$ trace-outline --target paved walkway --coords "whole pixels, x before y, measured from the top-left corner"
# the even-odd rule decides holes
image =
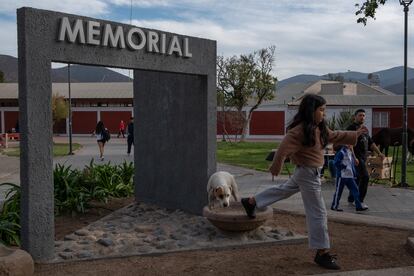
[[[74,137],[73,143],[78,143],[82,145],[82,148],[75,153],[75,155],[71,155],[54,158],[54,164],[61,164],[70,165],[74,168],[80,169],[89,164],[93,157],[95,163],[104,163],[99,160],[99,150],[95,138],[89,136],[87,137]],[[114,137],[108,143],[105,148],[105,158],[104,162],[110,162],[113,164],[120,164],[125,161],[129,162],[133,162],[133,155],[128,156],[126,153],[127,151],[126,139],[120,138],[119,139]],[[9,182],[17,184],[20,184],[20,162],[18,157],[9,157],[4,155],[0,155],[0,183]],[[61,143],[68,143],[68,137],[54,137],[54,142]],[[0,202],[4,200],[6,187],[0,187]]]
[[[365,202],[369,207],[369,211],[359,216],[372,216],[386,218],[400,219],[409,222],[414,221],[414,190],[409,189],[393,188],[387,187],[380,185],[375,185],[369,187],[367,196]],[[283,176],[279,177],[272,181],[269,173],[256,171],[223,164],[219,164],[216,169],[228,171],[236,175],[237,180],[241,194],[245,196],[254,194],[273,185],[286,181],[287,177]],[[83,147],[74,155],[55,158],[54,163],[70,165],[74,168],[82,168],[89,163],[93,157],[96,163],[102,163],[99,159],[99,151],[94,137],[74,137],[74,143],[80,143]],[[129,162],[133,162],[133,155],[129,156],[126,153],[126,139],[121,139],[114,138],[109,141],[105,148],[105,163],[119,164],[125,161]],[[19,169],[20,165],[19,158],[0,155],[0,183],[7,182],[20,184]],[[293,211],[299,211],[303,210],[303,205],[300,193],[272,205],[276,208]],[[334,185],[329,181],[325,181],[322,186],[325,203],[329,210],[334,190]],[[341,208],[347,213],[355,213],[354,207],[348,204],[346,200],[347,194],[346,188],[341,201]],[[67,142],[68,137],[54,137],[55,142]],[[4,199],[4,188],[0,187],[0,200]]]
[[[369,186],[365,203],[369,206],[369,210],[359,215],[363,216],[367,215],[386,218],[400,219],[410,221],[414,221],[414,190],[397,188],[392,188],[379,185]],[[255,194],[273,185],[287,181],[287,176],[276,177],[272,182],[270,173],[256,171],[228,165],[220,164],[217,169],[228,171],[236,175],[236,180],[242,195],[245,196]],[[303,210],[303,205],[300,192],[291,197],[273,204],[272,206],[279,209],[295,211],[299,211]],[[330,180],[323,182],[322,187],[325,204],[329,210],[335,187]],[[344,213],[355,213],[355,207],[347,203],[347,189],[345,189],[339,206],[344,209]],[[340,212],[331,212],[335,214]]]

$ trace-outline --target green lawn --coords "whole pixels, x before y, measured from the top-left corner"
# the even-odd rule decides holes
[[[274,142],[240,142],[236,143],[224,142],[217,142],[217,156],[218,162],[239,166],[256,170],[261,171],[267,171],[270,164],[270,162],[265,160],[265,159],[271,150],[278,147],[278,143]],[[293,172],[293,165],[286,163],[287,167],[289,168],[290,172]],[[285,165],[281,174],[287,174]]]
[[[266,157],[271,150],[278,147],[278,143],[274,142],[242,142],[238,143],[222,142],[217,142],[217,156],[218,162],[224,163],[267,172],[270,162],[265,160]],[[407,181],[411,187],[414,187],[414,162],[412,162],[407,164]],[[396,182],[400,182],[401,174],[401,160],[397,163]],[[294,167],[291,163],[287,163],[282,170],[282,174],[287,174],[286,166],[292,174]],[[329,173],[327,169],[325,171],[325,176],[329,177]],[[380,183],[388,183],[385,181],[380,181]],[[388,154],[392,155],[392,151]]]
[[[64,156],[68,154],[69,150],[69,144],[63,143],[54,143],[53,148],[53,156],[55,157],[60,156]],[[4,150],[3,153],[4,154],[8,156],[13,156],[17,157],[20,156],[20,148],[15,148],[17,149]],[[72,150],[74,151],[82,147],[81,146],[81,145],[77,143],[73,143],[72,146]]]

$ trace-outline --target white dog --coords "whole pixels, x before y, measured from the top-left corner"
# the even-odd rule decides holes
[[[229,173],[224,171],[220,171],[213,174],[210,178],[207,185],[208,198],[209,206],[210,210],[217,202],[220,207],[229,207],[231,198],[232,196],[234,201],[239,201],[238,190],[236,182],[234,177]]]

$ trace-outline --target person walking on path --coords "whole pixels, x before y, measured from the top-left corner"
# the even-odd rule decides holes
[[[339,201],[340,201],[344,186],[346,185],[350,192],[354,196],[355,200],[356,211],[364,211],[368,209],[368,207],[363,207],[359,200],[359,194],[358,187],[355,181],[356,176],[355,161],[351,147],[348,145],[341,146],[339,150],[337,150],[334,160],[334,164],[336,169],[336,188],[331,206],[331,210],[340,211],[340,212],[344,210],[339,208]]]
[[[119,131],[117,137],[118,139],[121,135],[122,133],[122,138],[125,138],[125,124],[123,120],[121,120],[119,126]]]
[[[369,174],[366,166],[366,162],[369,150],[370,150],[378,154],[382,158],[386,157],[380,151],[376,145],[372,140],[368,133],[366,133],[358,137],[357,143],[353,148],[355,156],[355,160],[357,167],[357,183],[359,191],[359,200],[363,207],[368,207],[364,202],[367,192],[369,180]],[[357,109],[354,114],[354,122],[346,130],[357,130],[362,127],[364,127],[365,117],[365,109]],[[350,203],[354,202],[354,196],[350,193],[348,197],[348,202]]]
[[[106,129],[103,122],[101,121],[99,121],[96,126],[95,130],[92,135],[95,135],[99,149],[100,155],[100,160],[103,161],[104,159],[104,149],[106,141],[105,137],[105,133]]]
[[[305,210],[309,244],[309,248],[317,250],[314,261],[321,266],[330,269],[341,269],[335,260],[336,256],[329,253],[330,245],[327,223],[327,213],[321,191],[320,170],[324,163],[324,149],[328,143],[345,144],[355,144],[358,136],[367,132],[367,128],[361,128],[357,131],[332,131],[328,129],[324,119],[325,115],[326,103],[325,99],[319,95],[307,94],[302,100],[297,113],[288,127],[286,135],[279,146],[269,169],[272,175],[276,176],[280,173],[284,160],[288,157],[297,166],[291,178],[283,184],[274,186],[254,196],[240,199],[242,204],[249,218],[255,218],[256,208],[261,208],[288,197],[300,191],[302,195]]]
[[[134,118],[132,117],[131,116],[130,121],[127,127],[127,154],[130,155],[131,151],[131,147],[134,143]]]
[[[0,147],[5,147],[6,141],[4,140],[8,138],[3,138],[2,134],[0,134]]]

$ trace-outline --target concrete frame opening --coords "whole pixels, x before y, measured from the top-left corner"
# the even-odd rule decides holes
[[[21,144],[21,226],[22,247],[31,254],[35,261],[45,261],[54,257],[54,207],[52,157],[51,62],[57,62],[125,68],[134,70],[134,116],[142,119],[135,122],[134,134],[135,140],[134,154],[135,158],[135,196],[138,201],[153,203],[167,208],[184,210],[199,215],[207,201],[205,189],[208,178],[216,169],[216,41],[202,39],[85,17],[24,7],[17,10],[19,70],[19,97]],[[141,40],[133,40],[132,35],[140,36]],[[63,24],[67,33],[62,35]]]
[[[73,63],[57,63],[53,62],[51,70],[52,74],[52,93],[68,102],[64,109],[68,112],[65,114],[60,110],[59,118],[55,119],[53,126],[53,135],[57,136],[68,137],[67,142],[70,143],[70,125],[71,123],[72,138],[81,137],[90,137],[98,122],[103,121],[105,126],[110,132],[113,138],[119,138],[118,134],[123,138],[127,139],[127,127],[133,114],[133,71],[129,70],[112,67],[98,66],[89,66]],[[120,123],[122,120],[124,124],[124,136],[120,131]],[[99,158],[99,154],[90,156],[95,159]],[[71,101],[71,108],[69,108],[69,98]],[[71,112],[72,118],[69,117]],[[63,119],[62,115],[66,115]],[[125,140],[125,148],[127,143]]]

